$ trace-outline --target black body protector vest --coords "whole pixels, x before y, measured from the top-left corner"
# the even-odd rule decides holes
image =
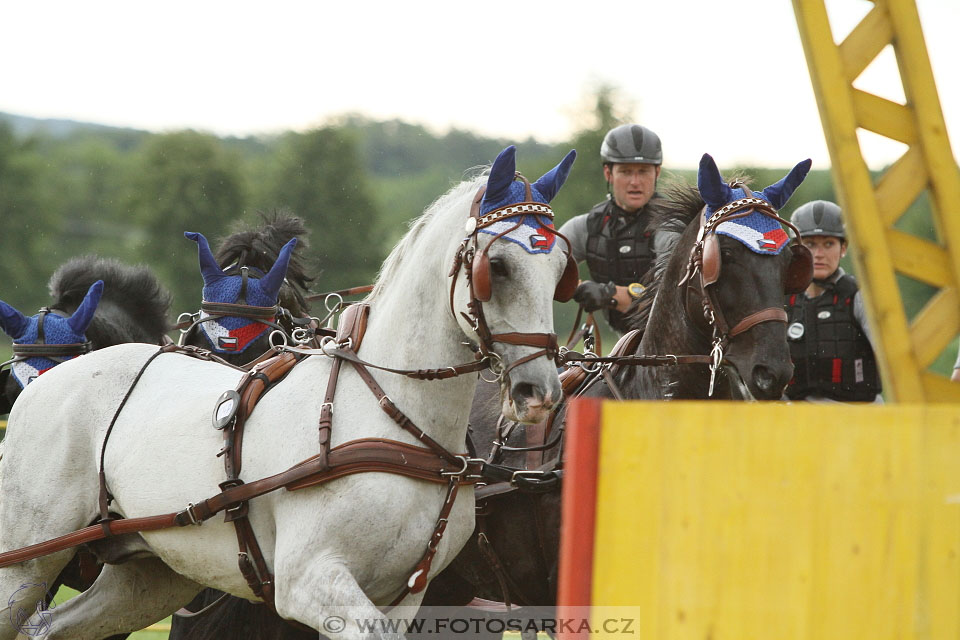
[[[654,257],[652,231],[648,231],[646,210],[649,204],[634,214],[627,214],[610,199],[595,206],[588,212],[587,226],[586,261],[593,281],[604,283],[612,281],[617,285],[626,286],[636,281],[652,266]]]
[[[818,298],[810,299],[801,293],[788,296],[786,307],[788,318],[788,341],[795,374],[786,389],[786,395],[792,399],[802,399],[812,394],[840,401],[854,401],[873,402],[882,389],[873,349],[854,315],[853,299],[859,288],[853,276],[844,274],[835,283],[827,285],[825,291]]]
[[[628,214],[615,204],[612,198],[598,204],[587,213],[587,228],[586,259],[591,278],[594,282],[606,283],[611,281],[620,286],[626,286],[637,281],[654,264],[653,233],[647,230],[647,205],[633,214]],[[609,323],[617,331],[623,334],[627,329],[624,323],[624,314],[614,309],[606,309],[604,313]]]

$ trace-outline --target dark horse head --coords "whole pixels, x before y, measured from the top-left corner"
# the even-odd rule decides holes
[[[258,228],[241,230],[225,238],[214,255],[204,235],[187,231],[184,235],[197,243],[200,268],[203,284],[201,310],[184,336],[182,343],[208,349],[230,362],[238,364],[252,360],[270,347],[270,334],[276,329],[288,334],[291,327],[286,320],[308,316],[308,305],[304,296],[312,279],[306,275],[298,249],[303,246],[306,229],[300,218],[283,214],[263,215],[263,224]]]
[[[785,178],[755,193],[739,180],[726,184],[711,157],[705,154],[700,164],[697,189],[679,186],[669,191],[656,212],[655,226],[660,229],[686,225],[656,285],[656,295],[638,352],[647,355],[708,355],[715,352],[722,363],[712,398],[779,399],[792,374],[782,302],[785,291],[794,291],[810,282],[809,257],[797,240],[792,243],[775,212],[787,201],[809,170],[810,160],[799,163]],[[710,367],[696,364],[652,368],[642,367],[632,377],[632,388],[624,391],[631,397],[707,398],[710,394]]]
[[[128,342],[163,343],[170,328],[167,315],[172,297],[147,267],[127,265],[114,259],[83,255],[64,263],[52,276],[48,285],[53,303],[29,318],[0,300],[0,326],[14,340],[14,357],[9,370],[2,371],[5,406],[0,406],[0,413],[5,413],[27,383],[59,363],[88,351]]]

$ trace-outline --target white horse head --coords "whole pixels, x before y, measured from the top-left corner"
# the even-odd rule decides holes
[[[58,366],[24,391],[10,417],[0,473],[0,551],[18,548],[84,527],[100,517],[98,467],[112,499],[110,511],[127,518],[173,512],[212,495],[225,474],[217,453],[223,445],[222,433],[211,427],[211,415],[222,392],[235,388],[243,374],[218,364],[158,351],[150,345],[119,345]],[[565,244],[555,239],[546,206],[567,176],[574,154],[529,187],[515,180],[512,147],[499,157],[489,175],[457,186],[428,209],[390,255],[369,298],[370,318],[357,356],[380,366],[407,369],[439,369],[481,359],[495,364],[506,406],[520,419],[537,420],[558,399],[560,391],[552,350],[552,299],[570,288],[557,285],[571,276]],[[343,606],[353,620],[383,618],[378,608],[400,596],[437,525],[447,486],[379,471],[349,475],[318,486],[267,493],[249,502],[249,518],[274,581],[276,611],[339,639],[369,637],[354,621],[337,630],[321,624]],[[57,607],[56,638],[102,637],[143,627],[187,603],[205,585],[248,598],[255,597],[236,566],[237,546],[232,524],[213,517],[202,526],[151,531],[107,541],[104,550],[129,561],[107,567],[97,582],[97,598],[78,597]],[[315,354],[296,366],[264,396],[244,426],[242,481],[248,482],[286,471],[318,452],[318,427],[332,360]],[[395,405],[431,439],[450,452],[463,452],[476,374],[429,382],[374,370],[372,374]],[[393,440],[422,447],[423,443],[391,419],[358,375],[346,365],[336,388],[330,439],[335,448],[348,441]],[[473,531],[473,492],[465,485],[445,520],[446,529],[429,573],[433,576],[451,561]],[[13,593],[22,585],[50,583],[71,556],[65,552],[0,569],[0,592]],[[421,592],[405,596],[404,605],[418,605]],[[0,624],[0,640],[9,639],[15,630]],[[25,601],[42,597],[39,588],[22,594]],[[479,187],[488,194],[470,213]]]

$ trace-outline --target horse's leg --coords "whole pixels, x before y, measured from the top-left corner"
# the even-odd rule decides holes
[[[54,609],[46,610],[47,593],[52,587],[60,571],[69,561],[73,553],[71,549],[7,567],[0,571],[0,612],[0,640],[7,640],[18,636],[18,628],[37,636],[42,635],[49,626]],[[8,548],[18,548],[11,544]]]
[[[370,601],[347,568],[338,559],[326,557],[315,558],[296,552],[278,556],[276,560],[276,583],[275,602],[278,614],[285,618],[296,620],[318,631],[331,640],[360,640],[378,638],[402,638],[402,633],[387,632],[391,627],[389,617],[385,615]],[[423,593],[403,599],[402,605],[417,607]]]
[[[47,638],[51,640],[98,640],[115,634],[135,631],[161,620],[191,600],[202,589],[200,585],[176,573],[156,558],[138,558],[119,565],[106,565],[91,588],[52,610],[52,629]]]

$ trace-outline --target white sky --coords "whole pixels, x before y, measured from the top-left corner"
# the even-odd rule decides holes
[[[211,1],[40,1],[5,3],[0,8],[0,111],[38,117],[65,118],[159,131],[189,127],[227,136],[309,128],[332,115],[355,111],[377,119],[398,117],[442,132],[452,126],[486,135],[523,140],[530,136],[549,142],[564,140],[581,124],[575,120],[593,86],[612,83],[633,104],[635,118],[661,134],[668,168],[694,167],[703,151],[711,153],[722,167],[743,164],[787,166],[809,156],[823,169],[829,160],[790,0],[614,0],[593,2],[500,0],[470,3],[445,0],[399,2]],[[960,80],[954,66],[960,59],[960,0],[916,0],[954,149],[960,136]],[[888,49],[861,78],[856,86],[902,102],[903,95],[893,55]],[[867,0],[828,0],[835,36],[841,39],[872,6]],[[867,161],[876,167],[900,155],[897,144],[865,138]]]

